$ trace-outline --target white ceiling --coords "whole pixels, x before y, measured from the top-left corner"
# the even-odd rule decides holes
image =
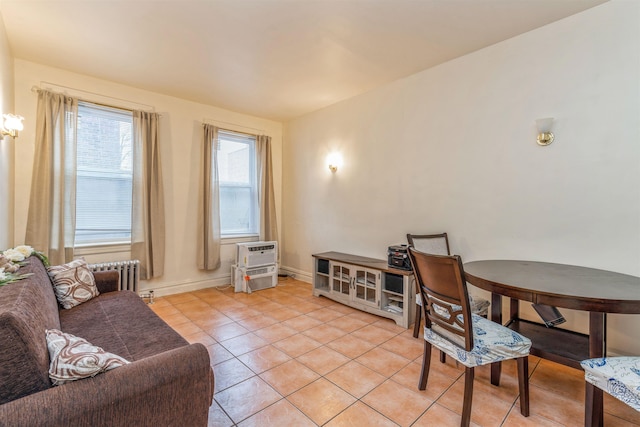
[[[552,22],[602,3],[608,0],[156,0],[0,0],[0,8],[14,57],[149,90],[274,120],[285,121]]]

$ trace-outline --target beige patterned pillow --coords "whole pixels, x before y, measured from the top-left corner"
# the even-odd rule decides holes
[[[63,308],[68,309],[87,301],[100,294],[96,286],[94,276],[84,259],[78,259],[63,265],[48,267],[48,274],[52,280],[55,294],[58,301]]]
[[[101,348],[93,345],[83,339],[67,333],[52,328],[52,330],[46,330],[46,337],[50,358],[49,377],[54,385],[59,385],[80,379],[91,377],[103,372],[128,364],[127,360],[119,356],[105,351]]]

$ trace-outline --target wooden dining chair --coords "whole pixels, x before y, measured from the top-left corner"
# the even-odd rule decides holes
[[[407,239],[409,246],[411,246],[422,252],[438,255],[450,255],[450,251],[447,233],[441,233],[437,234],[407,234]],[[415,300],[416,302],[415,318],[413,335],[416,339],[419,335],[422,315],[422,300],[418,289]]]
[[[596,387],[625,403],[640,412],[640,357],[606,357],[585,360],[580,363],[585,372],[585,427],[597,426],[602,416],[593,405],[593,394]]]
[[[480,316],[471,313],[466,282],[461,258],[457,255],[443,256],[428,254],[409,247],[408,251],[415,277],[424,303],[422,308],[425,322],[424,335],[425,340],[421,373],[418,386],[420,390],[426,389],[430,366],[432,345],[465,366],[465,380],[461,426],[465,427],[470,425],[474,376],[474,367],[516,358],[519,385],[520,403],[520,412],[524,417],[529,417],[529,398],[528,357],[531,343],[529,339],[499,324]]]
[[[451,255],[450,250],[447,233],[435,234],[407,234],[407,240],[409,245],[424,253],[439,255]],[[471,305],[471,309],[473,313],[486,317],[488,313],[489,301],[483,298],[475,297],[470,297]],[[419,292],[416,293],[416,303],[415,318],[413,336],[417,339],[420,330],[422,313],[422,301]],[[445,356],[441,356],[441,361],[444,362]]]

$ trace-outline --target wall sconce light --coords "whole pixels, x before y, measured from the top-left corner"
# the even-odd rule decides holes
[[[4,114],[0,134],[0,140],[2,140],[5,135],[9,135],[13,138],[18,138],[18,132],[24,129],[23,121],[24,117],[12,114]]]
[[[327,158],[327,162],[329,170],[333,173],[337,172],[338,168],[342,165],[342,156],[338,153],[331,153]]]
[[[542,118],[536,120],[536,125],[538,132],[537,141],[538,145],[545,146],[551,144],[554,140],[554,135],[551,131],[551,127],[553,122],[553,118]]]

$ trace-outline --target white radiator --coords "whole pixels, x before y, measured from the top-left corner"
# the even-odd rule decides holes
[[[89,264],[89,268],[94,272],[107,271],[118,271],[120,275],[119,286],[119,290],[130,290],[136,292],[138,291],[138,287],[140,274],[140,264],[139,260],[126,260],[128,261],[112,262],[93,264]]]

